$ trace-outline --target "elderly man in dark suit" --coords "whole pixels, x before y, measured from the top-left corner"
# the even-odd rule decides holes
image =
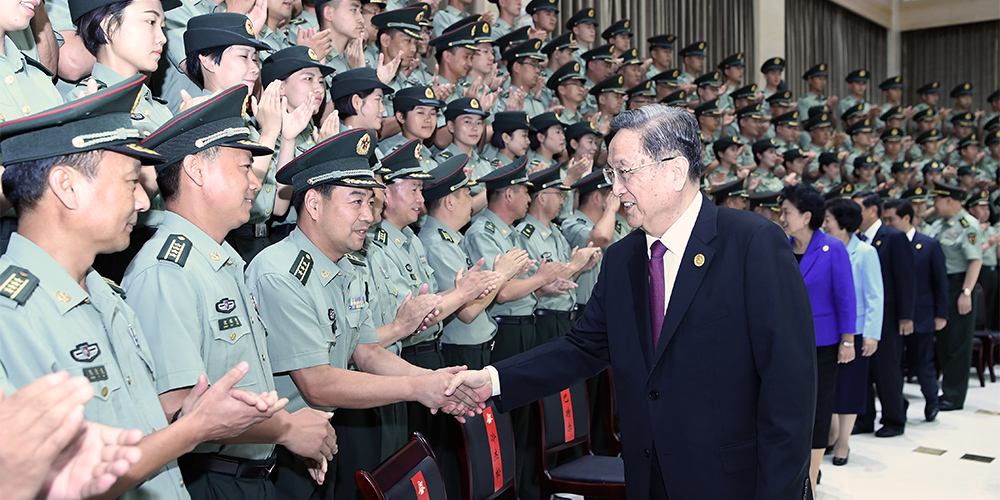
[[[608,248],[594,291],[580,320],[567,335],[482,370],[463,373],[460,379],[484,397],[494,396],[504,412],[561,390],[611,365],[620,412],[627,491],[629,498],[702,499],[706,498],[801,499],[805,491],[816,393],[815,329],[807,293],[787,239],[776,225],[749,212],[717,207],[700,193],[701,149],[697,124],[690,112],[654,105],[623,113],[611,121],[615,134],[609,148],[607,175],[621,201],[629,225],[640,229]]]

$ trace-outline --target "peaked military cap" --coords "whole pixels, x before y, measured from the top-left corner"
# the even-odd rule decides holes
[[[529,192],[538,192],[548,188],[556,188],[560,190],[568,191],[572,188],[563,184],[560,176],[562,163],[561,162],[553,165],[545,169],[535,172],[529,176],[530,185]]]
[[[991,103],[995,101],[1000,100],[1000,90],[996,90],[987,96],[987,102]]]
[[[854,168],[872,168],[878,166],[874,159],[871,155],[861,155],[854,159],[853,164]]]
[[[610,188],[611,184],[607,182],[602,170],[596,168],[593,172],[585,176],[571,186],[572,188],[576,190],[581,197],[599,189]]]
[[[756,96],[758,87],[756,83],[752,83],[743,87],[741,87],[733,91],[730,95],[732,99],[748,99],[753,100]]]
[[[945,165],[937,161],[930,161],[923,164],[922,169],[923,172],[930,172],[943,171]]]
[[[985,140],[985,145],[988,146],[1000,142],[1000,129],[996,129],[986,135]]]
[[[567,21],[565,25],[566,29],[570,30],[577,25],[586,23],[597,24],[594,8],[583,8],[572,15]]]
[[[775,212],[779,212],[781,211],[779,199],[780,199],[780,192],[755,192],[749,196],[752,208],[760,207],[767,208]]]
[[[331,100],[335,101],[343,97],[363,92],[369,90],[379,89],[383,90],[384,94],[391,94],[396,91],[379,80],[376,70],[368,67],[361,67],[337,74],[332,78],[330,88]]]
[[[787,90],[774,93],[765,100],[772,105],[790,105],[792,102],[792,94],[790,90]]]
[[[523,111],[503,111],[497,113],[494,117],[493,125],[494,133],[498,134],[503,132],[510,133],[514,131],[523,129],[531,132],[536,131],[529,121],[527,113]]]
[[[523,58],[529,58],[542,61],[546,59],[545,55],[540,51],[542,42],[536,39],[529,39],[507,50],[503,55],[503,59],[506,61],[514,61]]]
[[[722,74],[718,71],[712,71],[704,74],[695,79],[693,82],[697,87],[703,87],[708,86],[718,88],[723,84],[722,79]]]
[[[964,113],[958,113],[949,118],[953,125],[958,126],[962,126],[973,127],[975,124],[975,118],[972,112],[968,112]]]
[[[913,114],[913,121],[931,121],[935,119],[937,115],[936,111],[932,108],[925,108],[924,110],[918,111]]]
[[[917,186],[903,192],[900,197],[909,201],[920,203],[925,202],[928,197],[932,197],[933,193],[921,186]]]
[[[372,25],[380,30],[397,29],[410,36],[417,39],[421,38],[421,31],[420,20],[424,17],[423,9],[402,8],[383,12],[372,17],[371,20]]]
[[[940,92],[940,83],[937,81],[933,81],[926,84],[917,89],[917,94],[934,94]]]
[[[639,56],[638,49],[632,48],[619,55],[622,60],[620,66],[622,67],[630,65],[639,65],[643,64],[643,59]]]
[[[673,49],[676,39],[676,35],[666,34],[649,37],[647,40],[651,48],[662,48]]]
[[[722,111],[719,107],[720,99],[714,99],[703,103],[695,108],[694,113],[696,117],[705,116],[714,116],[721,115]]]
[[[775,117],[771,118],[771,123],[776,126],[781,125],[792,127],[796,127],[800,126],[799,115],[799,111],[791,111]]]
[[[507,165],[497,169],[492,172],[481,177],[477,181],[484,185],[486,190],[493,190],[520,184],[524,184],[530,187],[531,185],[526,167],[528,162],[528,155],[523,155]]]
[[[491,28],[490,24],[482,19],[482,15],[474,14],[461,19],[444,30],[449,31],[460,29],[468,29],[472,40],[474,44],[487,43],[493,44]]]
[[[721,61],[717,66],[718,70],[723,70],[727,69],[731,67],[741,66],[745,66],[745,55],[741,52],[737,52],[737,53],[730,55]]]
[[[763,74],[773,69],[784,70],[786,65],[786,61],[780,57],[775,57],[766,60],[762,65],[760,69]]]
[[[949,197],[960,202],[966,198],[967,192],[957,187],[935,181],[932,192],[934,196],[940,196]]]
[[[265,87],[275,80],[284,80],[296,72],[308,68],[317,68],[324,77],[333,73],[334,69],[319,61],[318,56],[313,49],[303,45],[287,47],[275,52],[261,63],[261,76],[262,86]]]
[[[613,75],[592,87],[589,92],[591,95],[598,96],[603,93],[610,92],[621,94],[625,94],[626,90],[623,85],[624,81],[624,77],[621,75]]]
[[[826,151],[821,153],[818,159],[820,165],[828,165],[834,163],[843,163],[840,158],[837,152]]]
[[[651,80],[646,80],[627,90],[627,94],[630,98],[636,96],[646,96],[655,97],[656,93],[654,86],[654,82]]]
[[[950,93],[950,96],[954,98],[963,95],[971,95],[973,90],[972,84],[968,82],[964,82],[954,87]]]
[[[897,128],[888,128],[884,130],[880,136],[880,139],[884,142],[897,142],[902,141],[905,137],[905,133],[903,129]]]
[[[514,30],[498,38],[494,42],[495,46],[500,49],[501,54],[507,51],[511,47],[529,39],[530,38],[529,33],[530,27],[526,26],[515,30]]]
[[[374,154],[377,141],[376,133],[370,129],[358,128],[341,133],[316,145],[288,163],[276,173],[276,179],[279,183],[292,185],[295,194],[299,194],[319,185],[328,184],[339,186],[367,188],[381,188],[386,186],[376,181],[370,165],[369,157]]]
[[[966,137],[958,142],[958,148],[961,149],[971,145],[978,145],[978,139],[976,133],[972,133]]]
[[[469,24],[448,32],[443,33],[429,42],[438,52],[457,47],[463,47],[474,51],[478,49],[473,31],[475,24]]]
[[[802,78],[805,80],[816,77],[828,76],[827,64],[821,63],[810,68],[804,73]]]
[[[432,177],[429,174],[425,173],[421,164],[421,153],[423,146],[420,140],[414,139],[400,146],[384,156],[381,160],[381,168],[387,170],[382,177],[387,181],[397,179],[428,179]]]
[[[592,134],[598,137],[603,137],[603,135],[593,122],[583,120],[569,125],[564,132],[566,143],[572,139],[579,139],[588,134]]]
[[[745,145],[738,137],[732,136],[724,136],[714,142],[712,145],[717,156],[731,147],[740,147]]]
[[[84,15],[101,7],[104,7],[116,3],[121,0],[74,0],[69,3],[69,7],[71,18],[74,24],[78,24],[78,22]],[[161,0],[162,7],[164,12],[168,11],[181,6],[181,0]]]
[[[937,129],[930,129],[918,135],[914,141],[918,144],[925,144],[925,143],[942,139],[941,132]]]
[[[432,15],[430,3],[422,2],[417,2],[404,8],[421,10],[424,14],[416,16],[421,27],[432,27],[431,17]]]
[[[990,192],[984,189],[978,188],[971,191],[963,204],[967,208],[978,205],[989,205],[990,201]]]
[[[436,98],[431,87],[420,85],[404,88],[396,92],[393,97],[393,106],[395,112],[403,112],[411,110],[418,106],[428,106],[436,108],[441,108],[445,106],[444,102]]]
[[[133,125],[130,117],[143,91],[144,75],[136,75],[116,84],[80,99],[18,119],[0,123],[0,147],[7,169],[18,163],[102,149],[106,149],[137,158],[144,164],[162,163],[163,159],[158,153],[137,145],[143,136]]]
[[[799,148],[795,147],[791,147],[782,152],[783,163],[787,164],[799,158],[804,158],[805,156]]]
[[[555,71],[549,78],[546,83],[547,88],[554,90],[562,83],[569,80],[578,80],[582,82],[586,80],[586,78],[581,71],[582,69],[579,63],[575,61],[565,64]]]
[[[722,185],[709,192],[715,202],[718,203],[730,197],[740,197],[747,198],[749,197],[749,193],[747,189],[747,183],[748,179],[744,178]]]
[[[810,131],[815,129],[827,127],[831,127],[832,125],[829,119],[829,114],[821,112],[812,116],[804,122],[803,126],[806,131]]]
[[[688,95],[686,91],[682,90],[678,90],[669,94],[663,98],[660,102],[661,104],[665,104],[669,106],[686,107],[686,102]]]
[[[451,121],[463,115],[477,115],[483,117],[488,117],[490,113],[483,109],[478,99],[471,97],[466,97],[453,100],[445,107],[444,115],[446,120]]]
[[[539,133],[547,133],[549,128],[556,125],[560,125],[564,128],[569,125],[561,121],[555,112],[545,112],[530,118],[530,125]]]
[[[679,79],[681,72],[679,69],[670,69],[657,74],[651,78],[658,85],[662,84],[671,87],[679,87],[680,85]]]
[[[914,166],[910,162],[904,161],[897,162],[893,162],[890,169],[891,173],[902,172],[909,172],[914,170]]]
[[[557,0],[531,0],[525,8],[525,12],[530,15],[540,10],[551,10],[559,13],[559,5]]]
[[[581,54],[581,57],[586,63],[594,60],[602,60],[611,61],[614,57],[614,46],[609,44],[592,49]]]
[[[864,103],[859,103],[850,107],[842,113],[840,117],[842,121],[845,121],[852,118],[857,117],[861,117],[866,116],[864,107]]]
[[[845,79],[846,82],[851,83],[863,82],[867,83],[870,78],[870,73],[863,69],[859,69],[853,71],[849,73]]]
[[[570,49],[574,49],[578,48],[575,38],[575,36],[570,30],[569,32],[564,33],[543,46],[541,51],[548,56],[551,56],[556,50]]]
[[[186,156],[217,146],[248,150],[255,156],[269,155],[273,153],[272,149],[251,140],[250,131],[246,121],[246,113],[249,89],[244,85],[238,85],[219,94],[196,106],[178,114],[147,137],[140,145],[146,148],[155,150],[164,157],[166,163],[157,167],[157,171],[179,162]]]
[[[747,118],[756,118],[763,119],[765,115],[763,113],[761,109],[762,108],[761,103],[754,103],[756,104],[751,104],[737,110],[736,113],[738,119]]]
[[[679,52],[680,57],[696,56],[705,56],[706,42],[702,41],[697,41],[683,48]]]
[[[622,34],[626,34],[630,37],[635,36],[631,31],[631,24],[629,19],[623,19],[614,23],[603,31],[601,35],[603,39],[608,40],[617,35]]]
[[[1000,115],[993,117],[984,124],[984,130],[988,131],[992,131],[996,129],[1000,128]]]
[[[902,88],[902,81],[901,76],[895,76],[885,80],[878,85],[881,90],[886,90],[898,88]]]
[[[763,153],[770,149],[777,149],[777,144],[771,137],[766,139],[761,139],[754,142],[751,147],[751,150],[755,158],[757,154]]]
[[[470,180],[464,171],[470,158],[465,154],[459,154],[451,157],[437,166],[429,173],[430,177],[424,180],[423,195],[425,202],[436,200],[444,197],[464,187],[472,187],[478,185],[476,181]]]
[[[834,187],[824,195],[824,198],[828,200],[839,199],[850,199],[856,194],[854,186],[850,183],[844,182]]]
[[[856,134],[863,133],[870,133],[874,132],[872,125],[871,120],[866,118],[866,119],[859,121],[847,129],[846,133],[852,136]]]
[[[880,117],[881,121],[886,121],[900,119],[905,119],[904,108],[901,106],[889,106],[885,111]]]
[[[224,12],[219,12],[192,17],[188,20],[186,29],[183,36],[185,54],[191,54],[208,48],[232,46],[236,45],[253,47],[259,50],[266,50],[271,49],[268,45],[256,39],[252,24],[249,18],[243,14]]]

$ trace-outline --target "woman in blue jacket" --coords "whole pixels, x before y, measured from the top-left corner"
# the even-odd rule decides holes
[[[883,314],[884,291],[878,252],[873,246],[861,241],[855,233],[861,224],[862,215],[860,206],[852,200],[838,199],[829,202],[823,225],[823,231],[845,243],[852,269],[857,307],[857,325],[855,339],[855,360],[839,367],[838,371],[829,443],[835,443],[832,463],[837,466],[846,465],[849,455],[849,439],[857,416],[865,412],[869,370],[869,358],[877,349],[881,334]]]
[[[810,468],[810,479],[814,489],[818,481],[819,467],[829,436],[836,385],[838,363],[849,363],[855,356],[854,334],[856,330],[856,300],[850,261],[844,244],[836,238],[818,231],[823,222],[825,211],[825,199],[813,186],[801,185],[787,186],[781,193],[781,222],[792,246],[806,285],[814,318],[817,361],[817,396]]]

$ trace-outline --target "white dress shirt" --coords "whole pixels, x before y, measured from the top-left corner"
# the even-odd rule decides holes
[[[915,227],[910,226],[912,227],[911,228],[906,234],[906,235],[911,242],[912,242],[914,236],[916,231]]]
[[[874,238],[877,232],[882,226],[882,222],[880,219],[876,219],[876,220],[867,230],[862,233],[865,237],[862,240],[867,243],[874,246]]]

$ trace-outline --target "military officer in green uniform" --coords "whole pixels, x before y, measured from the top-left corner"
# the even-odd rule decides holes
[[[724,107],[723,110],[738,110],[754,104],[760,103],[763,114],[763,102],[758,97],[758,88],[756,84],[750,84],[730,91],[727,98],[720,98],[720,108],[728,100],[729,102],[728,107]],[[738,125],[734,123],[729,125],[727,134],[734,135],[739,132]],[[765,124],[765,131],[763,137],[770,131],[770,127]]]
[[[798,139],[802,131],[799,119],[799,114],[797,110],[793,110],[779,115],[773,116],[770,121],[772,126],[767,131],[772,133],[770,138],[767,133],[763,138],[769,138],[774,140],[780,152],[783,153],[789,149],[798,149]],[[776,107],[772,105],[772,110]]]
[[[84,99],[50,109],[47,114],[11,120],[0,125],[6,170],[2,173],[7,196],[21,218],[19,232],[13,235],[7,253],[0,258],[3,286],[0,290],[0,316],[6,332],[19,334],[0,336],[0,385],[9,389],[21,387],[44,375],[63,370],[88,379],[96,395],[84,406],[85,419],[109,426],[140,430],[146,435],[138,445],[142,458],[110,488],[108,496],[129,499],[151,498],[186,500],[190,497],[175,459],[204,442],[232,437],[267,419],[285,405],[273,393],[255,394],[257,390],[232,389],[247,372],[247,364],[236,361],[218,368],[225,374],[208,389],[203,369],[193,374],[202,392],[187,399],[184,413],[177,412],[169,423],[157,397],[157,384],[162,374],[151,352],[151,345],[135,311],[125,303],[122,288],[98,274],[91,266],[96,253],[121,251],[126,246],[138,212],[148,208],[148,198],[138,182],[139,165],[163,162],[159,154],[135,144],[144,136],[132,126],[129,114],[142,89],[143,76],[135,76]],[[71,196],[78,208],[69,209],[63,202]]]
[[[597,104],[597,111],[601,114],[600,119],[608,122],[622,112],[624,104],[627,100],[626,89],[624,85],[624,77],[621,75],[612,75],[589,90],[590,95],[594,97]]]
[[[391,99],[395,112],[390,114],[400,125],[400,133],[379,141],[378,149],[384,156],[402,145],[415,140],[422,143],[431,139],[437,126],[440,109],[444,107],[444,103],[436,98],[431,87],[419,85],[405,88],[394,93]],[[438,165],[429,150],[422,148],[418,152],[421,165],[427,173]]]
[[[676,36],[671,34],[662,34],[646,38],[649,45],[649,52],[652,62],[645,76],[646,79],[651,79],[658,74],[667,71],[672,66],[673,62],[674,45],[676,41]]]
[[[723,137],[724,132],[722,124],[723,120],[723,112],[719,106],[721,104],[719,99],[715,99],[704,103],[694,109],[694,115],[698,121],[700,130],[705,139],[704,143],[705,153],[703,156],[703,163],[706,167],[716,161],[715,149],[710,146],[716,141]]]
[[[729,109],[737,109],[743,106],[734,105],[730,96],[736,89],[740,87],[744,76],[745,66],[744,54],[741,51],[728,56],[717,64],[717,68],[722,74],[726,89],[720,96],[723,106]],[[753,89],[756,91],[756,84]]]
[[[783,179],[774,174],[774,169],[781,165],[781,160],[777,148],[777,143],[772,139],[761,139],[751,144],[751,151],[757,166],[755,170],[751,173],[749,186],[751,191],[773,192],[780,191],[785,185]]]
[[[750,210],[761,215],[776,224],[781,225],[780,218],[781,209],[779,201],[780,197],[780,192],[767,192],[759,190],[749,196],[750,205]]]
[[[555,96],[553,90],[547,84],[555,72],[567,64],[576,62],[573,56],[578,47],[575,37],[571,32],[566,32],[543,46],[541,50],[548,59],[545,66],[540,73],[540,83],[543,85],[541,89],[540,99],[542,103],[547,104],[552,103]]]
[[[853,171],[855,160],[860,157],[870,156],[872,147],[876,141],[874,134],[874,130],[870,119],[865,118],[855,123],[848,128],[846,132],[852,142],[851,146],[846,149],[847,155],[845,162],[848,176],[853,175]]]
[[[493,134],[488,147],[484,149],[483,156],[492,161],[499,161],[501,165],[505,166],[510,164],[527,153],[530,145],[529,134],[536,130],[530,123],[527,113],[523,111],[503,111],[495,115],[493,125]]]
[[[3,76],[3,85],[0,85],[0,123],[20,118],[62,104],[64,100],[52,83],[52,74],[45,66],[19,49],[10,35],[28,27],[32,16],[8,16],[16,24],[10,32],[0,26],[0,72]]]
[[[678,79],[681,73],[680,69],[674,69],[659,73],[650,78],[656,85],[657,98],[662,101],[667,95],[674,94],[681,90]],[[688,92],[684,90],[686,99]]]
[[[604,81],[613,75],[614,45],[607,44],[590,50],[580,55],[585,64],[583,64],[585,79],[584,84],[584,88],[590,90],[598,83]],[[589,94],[580,109],[580,112],[585,115],[598,111],[597,99],[593,94]]]
[[[984,139],[984,144],[987,149],[987,153],[984,157],[981,163],[981,168],[993,173],[994,177],[1000,179],[1000,128],[987,133]]]
[[[751,104],[737,110],[736,115],[739,132],[736,136],[743,145],[752,145],[755,141],[763,136],[763,129],[769,125],[762,111],[762,107],[760,103]],[[755,164],[752,149],[748,147],[741,152],[738,162],[739,167],[747,167]]]
[[[627,107],[629,110],[638,108],[652,104],[657,103],[654,82],[651,80],[645,80],[636,85],[626,90],[627,99]]]
[[[535,97],[534,88],[538,85],[545,58],[541,51],[542,41],[535,39],[530,39],[509,49],[504,53],[503,57],[510,76],[510,87],[499,96],[496,105],[497,109],[507,109],[506,104],[513,90],[517,89],[524,93],[524,97],[521,109],[532,116],[543,113],[549,105]]]
[[[749,210],[750,206],[749,200],[748,179],[744,178],[733,181],[718,187],[709,192],[709,195],[717,206],[725,207],[740,210]]]
[[[760,70],[764,74],[765,84],[762,90],[764,101],[763,105],[764,111],[772,116],[776,116],[782,113],[769,109],[770,97],[779,92],[778,88],[782,81],[785,67],[785,59],[778,57],[766,59],[762,64]]]
[[[714,100],[720,96],[719,90],[723,84],[721,72],[713,71],[704,74],[695,79],[692,83],[696,88],[697,98],[696,103],[704,103]],[[719,108],[725,107],[720,98]]]
[[[529,135],[530,143],[530,151],[528,155],[528,168],[530,174],[548,168],[557,162],[556,156],[561,155],[565,148],[565,129],[569,124],[561,121],[555,112],[546,112],[532,117],[530,122],[535,131]]]
[[[501,37],[509,33],[514,29],[514,25],[517,17],[521,15],[521,7],[519,3],[515,2],[505,2],[501,6],[498,0],[490,0],[490,2],[497,5],[498,14],[496,19],[492,25],[493,39]]]
[[[831,143],[832,127],[828,113],[822,112],[812,116],[804,123],[803,127],[809,134],[811,140],[808,146],[800,149],[806,152],[814,154],[812,162],[807,166],[806,175],[813,179],[822,175],[818,158],[822,153],[827,152],[836,153],[836,147],[826,147]]]
[[[821,63],[810,68],[804,73],[802,79],[807,81],[808,87],[807,93],[798,99],[798,110],[802,116],[809,116],[809,110],[814,107],[821,106],[828,106],[831,110],[836,106],[837,100],[836,96],[828,98],[824,95],[825,88],[827,83],[828,73],[827,64]]]
[[[907,147],[912,142],[912,138],[906,135],[902,128],[891,127],[883,130],[879,137],[879,140],[873,149],[873,154],[881,157],[880,165],[882,174],[888,174],[892,163],[905,160]]]
[[[122,284],[128,293],[126,301],[146,323],[147,337],[156,371],[162,409],[167,415],[177,412],[198,382],[198,375],[206,372],[211,380],[220,377],[226,367],[245,360],[250,370],[239,386],[255,391],[275,389],[266,343],[265,330],[243,278],[244,261],[223,237],[248,220],[253,198],[261,185],[250,167],[253,155],[270,155],[272,151],[250,140],[243,116],[247,88],[240,84],[172,119],[144,140],[142,146],[162,151],[166,162],[157,168],[157,182],[167,206],[162,225],[131,262]],[[189,490],[196,498],[212,498],[246,494],[269,497],[278,494],[268,476],[275,462],[274,444],[280,444],[311,460],[332,460],[335,435],[325,412],[311,410],[297,413],[279,412],[273,419],[242,434],[239,444],[203,444],[179,460]]]
[[[607,182],[602,171],[598,169],[571,186],[579,194],[579,207],[563,222],[562,231],[570,246],[584,248],[591,244],[596,247],[603,249],[613,242],[614,235],[622,228],[616,218],[617,209],[621,205],[618,197],[611,194],[611,184]],[[577,309],[581,315],[596,283],[600,261],[593,268],[582,272],[576,281],[579,287],[576,289]]]
[[[921,99],[920,103],[913,107],[914,114],[928,109],[937,110],[940,97],[940,82],[935,80],[924,85],[918,88],[916,92]]]
[[[703,41],[696,41],[681,49],[678,54],[681,58],[684,66],[684,70],[678,78],[678,82],[682,86],[693,83],[696,78],[703,72],[705,60],[707,43]],[[689,91],[694,89],[684,89]]]
[[[962,201],[967,194],[962,190],[942,183],[934,183],[935,210],[942,221],[935,236],[939,240],[945,255],[948,280],[949,313],[947,326],[936,333],[936,352],[943,376],[941,386],[943,394],[940,400],[940,411],[959,410],[963,408],[968,387],[975,314],[972,299],[972,292],[977,282],[983,262],[983,235],[978,221],[963,208]]]
[[[711,144],[718,165],[710,172],[705,173],[702,187],[713,188],[747,176],[751,165],[744,166],[739,163],[741,157],[748,146],[743,140],[738,137],[727,136],[716,141]]]
[[[982,287],[983,298],[986,305],[984,313],[987,328],[995,331],[1000,300],[998,296],[998,287],[1000,287],[1000,277],[997,270],[998,256],[998,249],[1000,245],[1000,223],[990,224],[990,191],[983,189],[976,189],[970,193],[965,202],[966,211],[978,220],[983,237],[982,243],[983,257],[982,266],[978,282]]]
[[[902,161],[897,162],[892,162],[890,169],[893,186],[878,193],[884,198],[893,199],[901,198],[903,194],[907,191],[915,173],[915,168],[910,162]]]
[[[581,67],[585,67],[585,61],[582,57],[583,53],[591,49],[596,39],[597,33],[597,23],[594,9],[588,7],[580,10],[573,14],[565,23],[566,31],[572,31],[579,45],[574,54],[574,58]]]
[[[943,162],[947,156],[944,148],[942,148],[943,140],[941,132],[936,129],[931,129],[919,134],[914,140],[915,145],[910,151],[910,156],[914,162],[923,161],[930,161]]]
[[[576,123],[583,120],[582,107],[588,95],[584,85],[586,78],[580,71],[582,67],[579,63],[574,61],[566,64],[556,70],[546,81],[546,87],[557,100],[564,110],[560,113],[560,119],[568,123]]]
[[[861,105],[861,114],[868,117],[872,108],[871,103],[867,100],[865,94],[870,77],[870,73],[865,69],[859,69],[851,72],[846,76],[845,81],[849,90],[849,94],[839,101],[836,108],[837,114],[841,115],[851,108],[855,106]],[[845,129],[848,126],[844,125]]]
[[[822,193],[825,194],[844,182],[842,173],[844,172],[843,162],[838,153],[830,151],[824,151],[819,154],[817,160],[820,176],[811,184]]]
[[[477,98],[469,97],[455,100],[448,104],[444,114],[449,132],[452,137],[452,143],[438,155],[437,162],[442,162],[452,157],[464,154],[468,157],[467,167],[471,169],[470,180],[475,180],[488,174],[500,166],[499,160],[489,160],[478,153],[478,145],[481,140],[486,128],[485,121],[490,112],[483,110]],[[473,195],[473,214],[477,213],[486,206],[486,197],[485,192],[481,186],[473,182],[470,188]]]

